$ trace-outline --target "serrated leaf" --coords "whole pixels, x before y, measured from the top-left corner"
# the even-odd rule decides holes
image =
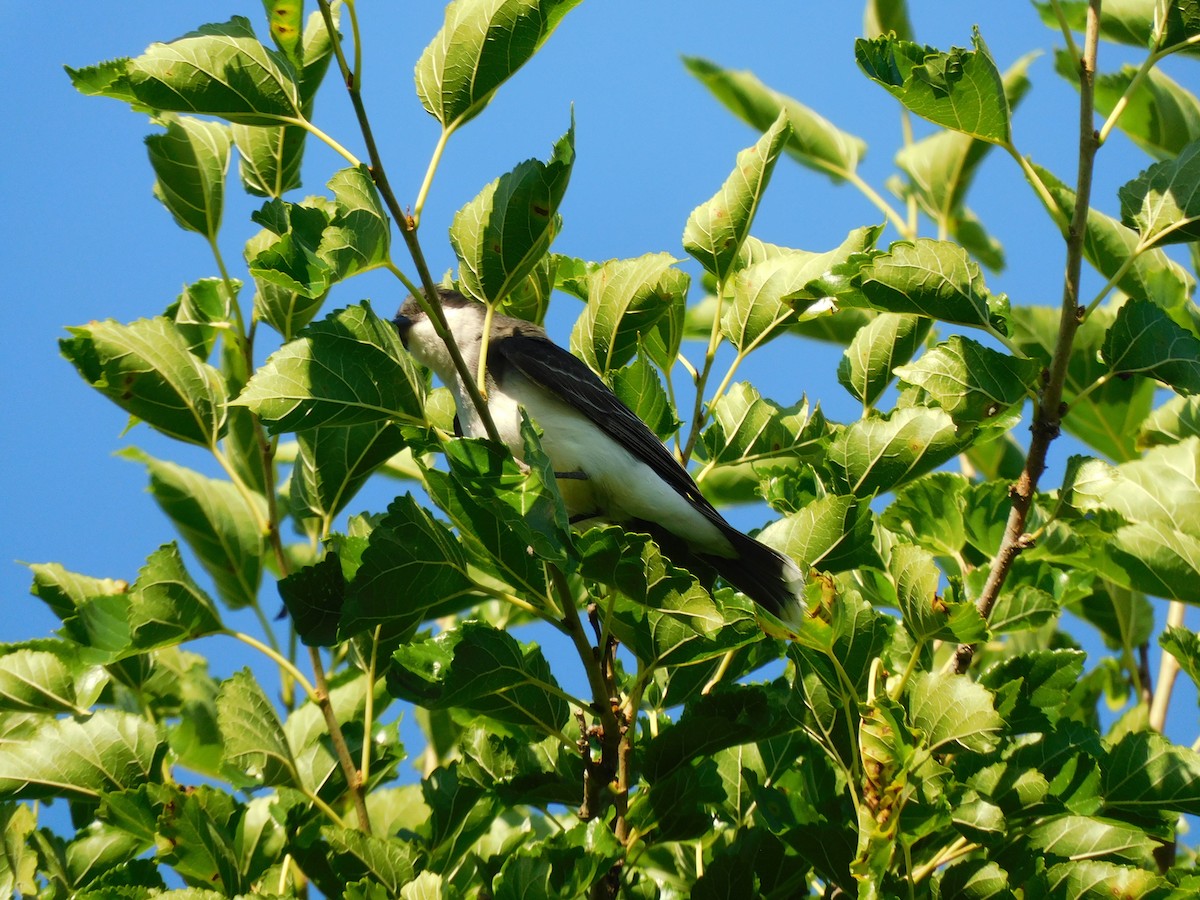
[[[1114,467],[1099,460],[1085,460],[1070,481],[1070,502],[1081,510],[1113,509],[1131,522],[1164,522],[1172,530],[1200,536],[1200,439],[1191,438],[1177,444],[1153,449],[1140,458]]]
[[[1116,375],[1142,374],[1160,381],[1185,394],[1200,394],[1200,340],[1169,318],[1162,308],[1147,300],[1131,300],[1122,305],[1106,335],[1101,351],[1102,357]]]
[[[333,216],[328,227],[323,231],[317,254],[330,263],[338,279],[342,280],[385,263],[389,257],[390,235],[390,222],[369,170],[365,165],[338,170],[326,184],[333,195]]]
[[[1065,900],[1107,900],[1112,897],[1135,897],[1141,900],[1165,900],[1170,895],[1165,881],[1146,869],[1125,866],[1099,860],[1082,860],[1056,865],[1048,869],[1045,874],[1029,885],[1042,896]]]
[[[872,40],[858,39],[855,45],[856,61],[867,76],[885,88],[911,111],[935,123],[992,143],[1005,144],[1010,140],[1009,106],[1000,74],[977,29],[972,34],[973,52],[956,47],[945,53],[892,36],[881,36]]]
[[[1138,437],[1138,445],[1143,449],[1161,445],[1178,443],[1187,438],[1200,436],[1200,395],[1178,396],[1172,397],[1143,420]]]
[[[69,66],[63,66],[75,89],[85,96],[99,96],[112,98],[128,103],[137,111],[149,111],[146,107],[140,104],[132,89],[128,76],[131,60],[127,56],[76,69]]]
[[[678,430],[680,423],[676,411],[658,374],[644,354],[638,354],[632,363],[610,373],[610,386],[619,399],[650,427],[657,436],[664,441]]]
[[[301,787],[292,752],[275,710],[249,669],[244,667],[223,683],[217,698],[218,723],[224,744],[223,762],[238,772],[263,785]]]
[[[381,321],[366,303],[330,313],[325,319],[304,329],[299,337],[271,355],[234,402],[250,408],[266,422],[271,433],[298,431],[325,425],[342,426],[387,420],[423,425],[424,381],[389,323]]]
[[[1195,684],[1200,685],[1200,634],[1182,627],[1169,626],[1159,635],[1158,644],[1175,658],[1181,668],[1192,680]]]
[[[205,278],[186,285],[173,303],[164,312],[165,316],[172,319],[194,354],[203,361],[209,358],[219,333],[229,320],[231,308],[241,287],[241,281],[233,280],[227,284],[223,278]],[[232,296],[227,287],[232,285],[233,291]]]
[[[122,611],[128,625],[130,642],[128,649],[141,651],[169,646],[223,630],[223,626],[211,599],[198,587],[187,572],[177,546],[172,543],[163,546],[150,555],[138,574]]]
[[[195,356],[176,324],[165,317],[138,320],[128,325],[109,320],[68,329],[73,337],[60,340],[60,350],[86,381],[127,412],[169,436],[206,447],[211,445],[222,435],[225,418],[226,386],[220,372]]]
[[[903,618],[904,626],[916,641],[941,640],[973,642],[986,637],[987,630],[973,604],[967,601],[954,601],[948,596],[938,595],[941,573],[929,552],[914,545],[898,544],[892,548],[888,569],[896,584],[896,592]]]
[[[100,710],[86,720],[64,719],[45,719],[28,740],[16,743],[0,742],[0,797],[7,799],[45,799],[65,797],[81,800],[96,800],[104,792],[121,790],[161,779],[161,759],[167,748],[156,727],[139,716],[113,710]]]
[[[293,466],[290,484],[290,509],[298,519],[315,518],[330,521],[343,510],[371,474],[407,445],[400,428],[392,423],[380,421],[341,427],[321,427],[303,431],[297,434],[298,451]]]
[[[886,253],[876,255],[860,268],[858,278],[862,292],[871,305],[882,311],[920,315],[955,324],[987,328],[992,318],[988,302],[995,299],[987,290],[977,264],[971,261],[962,247],[949,242],[919,239],[894,242]]]
[[[186,793],[176,790],[165,796],[156,825],[157,836],[164,844],[158,858],[194,885],[220,885],[231,894],[239,894],[249,886],[240,868],[234,840],[243,811],[230,796],[205,784]]]
[[[960,473],[936,472],[916,480],[898,490],[894,501],[883,513],[881,521],[886,528],[905,535],[912,541],[936,554],[953,557],[959,554],[966,540],[966,527],[965,522],[967,481]]]
[[[321,561],[293,572],[278,582],[278,589],[297,634],[306,646],[331,646],[337,642],[339,625],[345,600],[346,584],[342,566],[336,553],[330,552]]]
[[[683,248],[723,285],[731,273],[743,242],[747,236],[781,150],[790,130],[785,114],[781,112],[755,145],[740,152],[737,157],[733,171],[715,195],[690,214],[683,233]]]
[[[566,190],[574,160],[574,121],[555,145],[549,161],[527,160],[485,187],[483,191],[455,214],[450,230],[450,240],[460,264],[459,283],[463,293],[489,304],[501,303],[529,275],[546,254],[561,228],[561,219],[558,209]]]
[[[339,634],[344,639],[374,625],[385,625],[389,634],[409,633],[428,617],[432,608],[447,603],[463,605],[461,598],[474,591],[475,586],[469,575],[461,546],[445,526],[435,520],[407,494],[396,498],[389,506],[387,514],[371,532],[361,563],[348,586]]]
[[[1010,633],[1039,628],[1056,617],[1060,607],[1054,596],[1032,585],[1022,584],[1002,591],[996,602],[988,619],[988,626],[996,634]]]
[[[1109,753],[1103,767],[1104,775],[1103,794],[1107,810],[1137,813],[1171,811],[1194,815],[1200,810],[1200,753],[1171,743],[1168,739],[1152,731],[1127,733]]]
[[[911,407],[898,409],[887,415],[857,420],[835,435],[829,447],[827,463],[837,482],[857,496],[867,496],[881,490],[890,489],[938,467],[956,455],[970,443],[971,434],[960,432],[947,412],[938,409]]]
[[[711,422],[701,435],[706,460],[712,465],[736,465],[782,459],[792,460],[817,457],[828,431],[828,424],[818,408],[810,408],[806,398],[791,407],[782,408],[769,399],[762,398],[758,391],[748,382],[737,382],[710,409]]]
[[[764,543],[780,550],[796,561],[803,571],[812,568],[836,572],[876,563],[878,557],[873,545],[873,517],[868,505],[848,496],[828,496],[812,502],[795,514],[768,525],[757,537]]]
[[[232,125],[233,139],[239,153],[239,173],[243,187],[254,196],[278,198],[302,185],[300,174],[307,131],[297,126],[258,127],[242,125]]]
[[[1187,145],[1173,158],[1154,164],[1118,190],[1121,206],[1122,222],[1140,233],[1143,247],[1200,240],[1200,140]]]
[[[428,821],[422,823],[419,831],[431,849],[429,866],[432,871],[448,874],[479,837],[486,832],[499,811],[496,799],[485,788],[466,777],[463,768],[455,761],[430,773],[421,783],[421,795],[429,811]]]
[[[68,642],[46,640],[20,645],[2,645],[0,656],[0,709],[16,712],[42,712],[87,715],[89,708],[108,681],[108,674],[98,666],[83,664],[74,646]]]
[[[1114,857],[1135,862],[1149,862],[1158,842],[1141,829],[1116,820],[1072,815],[1065,815],[1038,822],[1028,831],[1027,837],[1032,847],[1049,855],[1075,860]]]
[[[633,359],[641,342],[646,341],[657,325],[670,319],[675,308],[681,307],[689,285],[690,277],[674,267],[675,259],[665,252],[631,259],[607,261],[589,276],[587,307],[572,329],[569,347],[596,371],[602,374],[626,364]],[[656,363],[663,361],[655,354]]]
[[[943,897],[960,897],[966,900],[1015,900],[1015,895],[1009,886],[1008,874],[994,861],[971,858],[967,858],[955,862],[940,872],[937,882]]]
[[[385,839],[348,828],[326,826],[321,829],[322,837],[328,842],[332,857],[331,864],[345,883],[365,876],[373,884],[380,886],[389,897],[399,896],[402,888],[415,877],[419,856],[415,842],[395,838]]]
[[[439,121],[445,130],[453,130],[480,113],[500,86],[531,58],[579,0],[456,0],[447,5],[442,28],[423,52],[416,66],[415,79],[417,95],[425,109]]]
[[[35,896],[38,888],[36,880],[38,865],[37,854],[30,839],[37,825],[36,814],[31,807],[13,803],[5,803],[0,808],[0,832],[3,836],[3,851],[0,855],[0,892],[14,896]]]
[[[265,537],[259,524],[267,519],[266,501],[256,495],[246,496],[227,480],[208,478],[197,472],[132,449],[121,454],[127,458],[144,464],[150,477],[150,491],[159,507],[170,519],[212,578],[223,601],[232,609],[256,603],[266,548]]]
[[[508,857],[493,884],[494,900],[520,900],[533,896],[582,896],[623,858],[624,850],[603,821],[595,819],[588,822],[578,822],[568,829],[557,831],[542,841],[524,842]],[[534,885],[544,885],[544,893],[537,893]]]
[[[995,692],[997,709],[1014,734],[1049,731],[1060,718],[1070,692],[1075,688],[1082,673],[1085,655],[1080,650],[1033,650],[1004,659],[987,668],[980,676],[979,683]]]
[[[537,644],[521,644],[511,635],[480,622],[470,620],[431,639],[411,643],[396,650],[388,679],[389,688],[398,696],[431,709],[462,708],[514,725],[531,726],[544,733],[555,734],[564,728],[570,716],[570,709]]]
[[[1194,278],[1160,249],[1139,250],[1139,236],[1135,231],[1093,208],[1089,208],[1083,246],[1085,257],[1106,279],[1114,276],[1125,266],[1126,271],[1117,282],[1118,287],[1133,298],[1150,300],[1167,310],[1178,309],[1186,304],[1195,286]],[[1068,219],[1074,215],[1075,193],[1046,169],[1034,164],[1034,170],[1053,198],[1063,216]],[[1126,265],[1131,257],[1136,257],[1131,265]]]
[[[892,380],[894,369],[907,363],[924,343],[932,326],[932,320],[923,316],[883,313],[873,319],[856,333],[839,362],[837,373],[838,380],[849,393],[863,403],[865,410],[872,407]]]
[[[166,120],[166,132],[147,136],[146,144],[150,160],[156,175],[154,192],[182,228],[196,232],[214,241],[221,225],[225,177],[228,169],[232,137],[228,127],[219,123],[200,120],[189,116],[173,117]]]
[[[1002,414],[1015,404],[1023,401],[1032,388],[1042,369],[1039,361],[998,352],[962,336],[955,335],[922,355],[916,362],[895,368],[895,373],[901,380],[922,388],[958,425],[978,423]]]
[[[211,115],[244,125],[273,125],[302,118],[294,70],[284,56],[259,44],[248,19],[236,16],[225,23],[206,25],[172,42],[151,44],[144,54],[129,62],[127,76],[130,89],[141,104],[160,111]]]
[[[939,674],[924,672],[914,676],[907,691],[910,719],[913,726],[923,731],[929,747],[932,751],[951,743],[956,743],[967,750],[984,754],[996,747],[997,735],[1005,724],[994,708],[991,692],[964,675]]]
[[[841,130],[814,111],[797,101],[766,86],[750,72],[725,69],[703,58],[684,56],[683,61],[685,66],[725,107],[756,130],[765,132],[783,112],[791,129],[783,149],[800,163],[822,172],[839,181],[854,173],[858,162],[866,152],[866,144],[859,138]]]

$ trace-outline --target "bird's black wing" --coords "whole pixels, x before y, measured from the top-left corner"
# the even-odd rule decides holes
[[[542,335],[515,332],[493,342],[489,350],[490,366],[494,378],[502,384],[506,369],[513,369],[582,413],[603,432],[652,469],[658,476],[719,526],[728,527],[720,513],[703,497],[692,478],[646,424],[624,404],[617,397],[586,364]]]

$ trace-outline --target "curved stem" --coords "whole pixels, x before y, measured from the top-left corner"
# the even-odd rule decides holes
[[[1066,218],[1050,194],[1048,189],[1030,163],[1010,142],[1002,146],[1018,164],[1026,178],[1058,227],[1066,233],[1069,229],[1071,224]],[[1091,93],[1089,89],[1088,107],[1091,108]],[[1089,122],[1088,135],[1092,134]]]
[[[289,660],[276,650],[248,634],[241,632],[225,631],[228,636],[252,647],[267,656],[282,669],[288,672],[295,682],[301,686],[310,700],[316,702],[316,690],[300,670]]]
[[[1161,658],[1157,681],[1149,713],[1149,724],[1151,728],[1161,733],[1164,728],[1175,681],[1180,669],[1179,661],[1171,654],[1164,651]],[[1184,603],[1172,600],[1168,608],[1167,627],[1183,628],[1186,608]]]
[[[874,205],[883,213],[885,217],[897,230],[903,238],[912,240],[916,233],[909,228],[909,223],[872,187],[859,176],[855,170],[840,173],[847,181],[853,185]]]
[[[372,635],[370,657],[365,675],[367,679],[367,688],[364,700],[364,712],[363,741],[361,751],[359,770],[361,774],[361,779],[364,784],[369,781],[370,769],[370,751],[372,744],[371,738],[374,716],[374,685],[376,680],[377,660],[382,625],[377,625]]]
[[[357,167],[361,165],[361,160],[341,144],[313,123],[307,119],[300,118],[289,122],[303,128],[328,146],[349,162],[350,166]]]
[[[430,159],[425,175],[413,206],[412,217],[414,228],[419,226],[422,212],[430,190],[434,176],[439,165],[450,135],[454,132],[454,127],[443,127]]]

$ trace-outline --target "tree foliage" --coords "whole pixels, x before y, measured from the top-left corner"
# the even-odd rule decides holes
[[[134,449],[156,499],[213,587],[197,582],[175,542],[153,549],[131,582],[34,564],[32,591],[63,623],[56,635],[0,648],[0,890],[49,897],[247,896],[414,897],[990,897],[1194,896],[1200,889],[1194,851],[1176,843],[1182,815],[1200,815],[1200,753],[1163,736],[1175,678],[1200,675],[1200,638],[1181,624],[1183,605],[1200,601],[1200,324],[1191,272],[1164,250],[1200,237],[1200,101],[1155,66],[1200,47],[1200,12],[1192,0],[1037,4],[1063,41],[1057,67],[1101,118],[1079,136],[1079,171],[1054,174],[1023,155],[1012,126],[1028,60],[1002,73],[979,32],[948,52],[916,43],[904,3],[871,1],[854,55],[864,75],[937,130],[901,149],[889,200],[858,176],[863,141],[753,76],[692,56],[683,63],[718,102],[762,134],[737,154],[722,185],[700,185],[680,241],[699,278],[665,252],[599,262],[552,252],[575,157],[574,119],[547,155],[505,171],[453,216],[454,287],[503,312],[541,321],[553,296],[584,301],[569,344],[676,452],[714,503],[766,500],[761,540],[791,555],[807,574],[807,618],[789,630],[729,587],[678,566],[649,537],[606,524],[575,530],[531,424],[522,463],[493,441],[453,437],[448,398],[407,355],[385,314],[405,292],[434,293],[419,222],[443,148],[551,36],[577,0],[454,0],[415,68],[415,90],[442,133],[412,207],[393,195],[359,87],[356,6],[266,1],[268,29],[239,17],[68,75],[81,93],[117,99],[152,121],[147,147],[157,195],[176,223],[212,246],[216,276],[193,283],[159,315],[71,327],[60,348],[85,381],[142,424],[211,453],[225,475],[216,479]],[[975,170],[990,151],[1004,152],[1063,233],[1063,311],[1025,305],[988,290],[986,271],[1013,264],[966,204]],[[777,167],[794,163],[861,188],[887,221],[803,250],[754,238],[754,217]],[[735,374],[751,353],[787,366],[795,345],[823,338],[846,346],[836,375],[863,413],[838,423],[807,398],[769,398]],[[1090,175],[1113,128],[1124,129],[1149,158],[1119,191],[1119,220],[1090,208]],[[264,201],[245,230],[246,283],[231,278],[216,241],[234,154],[241,188]],[[218,681],[188,642],[211,634],[234,637],[278,666],[279,684],[260,684],[247,668]],[[346,85],[363,129],[366,160],[312,124],[313,98]],[[317,196],[297,196],[304,145],[325,140],[346,160]],[[384,473],[410,483],[384,510],[344,515],[363,482]],[[350,304],[341,284],[377,267],[396,274],[397,296]],[[416,715],[426,739],[416,780],[401,770],[396,716]],[[1083,444],[1060,485],[1041,484],[1047,449],[1063,430]],[[575,696],[525,624],[583,663],[587,695]],[[1107,71],[1098,37],[1143,48],[1141,67]],[[1065,626],[1067,612],[1098,630],[1111,653],[1089,657]],[[67,804],[74,832],[38,827],[42,800]],[[231,609],[258,610],[263,632],[240,634],[223,623]],[[1107,281],[1094,299],[1077,293],[1084,260]],[[277,592],[290,615],[281,625],[261,615]],[[1170,601],[1168,626],[1155,624],[1148,597]],[[1166,652],[1155,677],[1145,662],[1152,641]],[[689,411],[676,400],[680,378],[697,399]]]

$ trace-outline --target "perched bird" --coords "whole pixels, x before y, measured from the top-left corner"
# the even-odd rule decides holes
[[[655,434],[580,360],[551,341],[542,328],[523,320],[494,314],[487,353],[486,391],[490,413],[504,443],[519,457],[523,451],[520,406],[542,430],[542,446],[553,467],[572,522],[595,517],[652,535],[670,559],[687,567],[697,558],[778,618],[797,624],[802,613],[802,573],[792,560],[732,527],[701,493],[692,478]],[[416,299],[409,296],[393,321],[404,345],[417,361],[432,370],[453,393],[462,434],[474,437],[487,436],[481,420],[460,379],[446,347]],[[477,371],[486,313],[486,306],[444,288],[439,294],[447,322],[470,372]]]

